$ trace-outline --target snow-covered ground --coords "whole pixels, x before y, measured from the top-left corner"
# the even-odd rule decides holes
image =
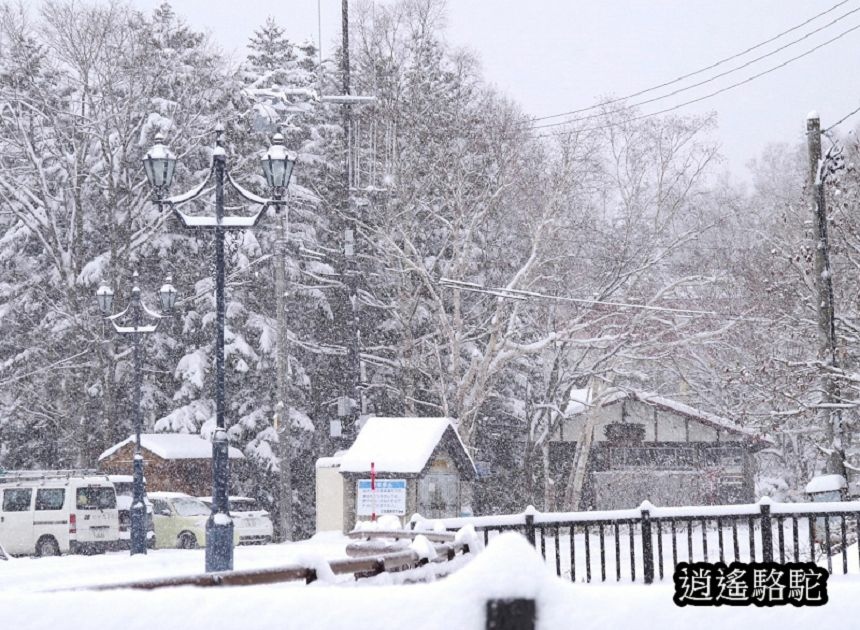
[[[84,630],[166,630],[171,628],[221,630],[249,627],[264,629],[372,630],[405,629],[484,630],[486,602],[492,598],[519,597],[536,598],[540,630],[607,628],[703,629],[754,626],[761,630],[807,629],[814,624],[846,628],[860,615],[860,578],[836,576],[829,581],[829,604],[820,608],[772,607],[677,608],[672,602],[673,588],[670,582],[654,584],[579,584],[556,578],[521,535],[507,534],[493,538],[489,546],[453,575],[428,584],[392,585],[398,577],[385,575],[351,584],[314,583],[222,588],[183,587],[150,591],[79,591],[39,592],[63,587],[200,571],[203,551],[166,551],[133,558],[126,554],[34,560],[20,559],[0,564],[0,627],[18,630],[72,628]],[[236,549],[236,568],[271,566],[316,557],[341,555],[344,538],[327,534],[303,543]]]
[[[126,582],[164,577],[189,575],[202,573],[205,567],[204,550],[161,549],[148,551],[146,555],[130,556],[127,551],[93,556],[73,555],[44,558],[23,557],[0,563],[0,593],[10,591],[41,591]],[[234,566],[236,570],[253,569],[298,564],[314,565],[320,558],[329,559],[346,557],[345,549],[350,540],[338,532],[325,532],[305,541],[295,543],[236,547],[234,553]]]

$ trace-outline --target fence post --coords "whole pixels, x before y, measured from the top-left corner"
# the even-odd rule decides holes
[[[650,512],[653,507],[648,501],[644,501],[640,507],[642,516],[641,527],[643,558],[643,571],[644,581],[647,585],[653,583],[654,577],[654,566],[653,547]]]
[[[534,517],[536,510],[534,506],[528,505],[525,511],[525,534],[528,541],[534,548],[536,545],[536,530],[534,522]]]
[[[767,497],[763,497],[759,502],[761,514],[762,542],[762,552],[763,562],[773,562],[773,542],[772,529],[771,506],[771,500]]]
[[[532,599],[518,598],[514,599],[498,599],[488,600],[486,606],[486,630],[534,630],[536,626],[536,601]]]

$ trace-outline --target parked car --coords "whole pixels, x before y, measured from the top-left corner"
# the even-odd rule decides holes
[[[238,533],[238,544],[269,544],[273,538],[273,524],[268,512],[259,507],[255,499],[248,497],[229,497],[229,510],[233,520],[234,528]],[[201,497],[199,498],[211,508],[211,497]]]
[[[88,471],[9,471],[0,476],[0,543],[9,555],[25,555],[48,556],[64,553],[86,553],[103,552],[114,547],[119,539],[119,523],[115,489],[106,476],[97,476]]]
[[[211,512],[211,508],[197,498],[182,493],[168,492],[152,492],[147,495],[153,506],[153,519],[155,528],[156,548],[194,548],[206,545],[206,537],[205,533],[206,523]],[[234,544],[238,544],[238,530],[234,530]]]
[[[193,497],[182,493],[164,492],[150,492],[147,496],[153,506],[153,518],[155,533],[156,548],[194,548],[205,544],[205,527],[210,511],[205,504]]]
[[[128,550],[130,546],[131,526],[130,510],[133,498],[133,475],[108,475],[108,479],[113,483],[117,497],[117,505],[119,521],[119,538],[116,549]],[[146,529],[147,547],[151,549],[155,547],[155,535],[152,504],[147,498],[145,502],[146,506]]]

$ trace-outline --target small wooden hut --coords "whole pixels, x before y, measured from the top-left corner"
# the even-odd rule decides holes
[[[334,523],[341,523],[344,531],[352,529],[357,521],[370,520],[373,515],[393,514],[404,519],[415,513],[430,518],[454,517],[470,511],[472,483],[477,477],[475,466],[449,418],[373,417],[368,419],[350,449],[334,457],[321,459],[317,466],[317,519],[318,527],[329,527]],[[332,497],[341,501],[331,501]]]
[[[183,492],[193,496],[209,496],[212,492],[212,443],[196,434],[155,433],[157,434],[141,434],[141,446],[144,458],[145,474],[148,491],[160,491]],[[135,437],[131,437],[109,448],[99,456],[98,468],[108,474],[132,474]],[[228,451],[233,469],[232,479],[237,478],[236,464],[244,460],[243,453],[231,446]]]

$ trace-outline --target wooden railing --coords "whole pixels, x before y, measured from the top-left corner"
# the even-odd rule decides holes
[[[433,544],[434,553],[432,558],[411,548],[380,554],[372,554],[368,556],[338,559],[326,563],[333,575],[352,575],[356,579],[370,577],[384,573],[402,572],[429,564],[441,564],[451,561],[458,555],[471,553],[468,541],[457,539],[454,533],[408,531],[350,531],[349,536],[356,539],[388,538],[414,540],[421,535]],[[182,586],[212,587],[217,586],[246,586],[285,582],[303,581],[310,584],[320,577],[316,568],[299,565],[281,567],[198,574],[186,576],[152,579],[125,583],[90,586],[84,590],[134,589],[145,590]]]

